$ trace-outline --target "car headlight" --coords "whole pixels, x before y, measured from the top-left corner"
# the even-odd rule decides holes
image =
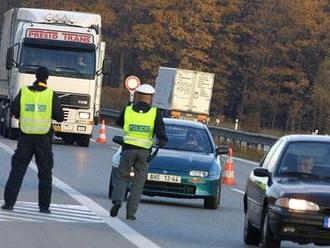
[[[190,176],[197,177],[206,177],[208,176],[208,172],[207,171],[203,171],[193,170],[194,171],[190,171]]]
[[[281,198],[276,200],[275,205],[286,208],[294,210],[307,211],[319,211],[319,206],[316,204],[312,202],[301,199],[287,198]]]
[[[79,112],[79,118],[82,119],[89,119],[90,117],[90,113],[86,112]]]

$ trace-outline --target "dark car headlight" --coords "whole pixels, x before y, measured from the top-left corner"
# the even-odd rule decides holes
[[[280,198],[276,200],[275,205],[285,208],[292,209],[292,210],[309,211],[319,211],[320,208],[319,207],[317,204],[310,201],[305,200],[301,199],[289,198]]]
[[[193,170],[189,172],[190,176],[197,177],[206,177],[208,176],[208,172],[206,171]]]

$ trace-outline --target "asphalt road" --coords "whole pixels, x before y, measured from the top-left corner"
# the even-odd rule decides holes
[[[53,173],[54,177],[53,181],[52,214],[48,215],[39,213],[37,206],[37,193],[38,183],[35,165],[31,164],[25,177],[17,203],[13,212],[0,210],[0,248],[62,248],[66,247],[79,248],[102,247],[187,247],[191,248],[204,247],[230,248],[249,247],[244,245],[242,237],[243,225],[243,212],[242,198],[246,179],[254,165],[249,162],[235,159],[235,176],[237,184],[233,187],[223,186],[222,190],[221,205],[217,210],[204,210],[202,200],[188,200],[154,197],[143,197],[137,216],[137,221],[126,221],[125,216],[125,206],[120,211],[118,219],[109,217],[110,202],[107,197],[107,192],[111,167],[111,157],[116,150],[115,146],[110,140],[115,135],[122,131],[107,127],[107,144],[100,144],[93,141],[88,149],[73,145],[54,144],[53,148],[55,161]],[[3,203],[3,190],[9,173],[11,155],[16,146],[16,141],[0,138],[0,202]],[[282,247],[316,247],[312,245],[301,246],[288,242],[283,242]]]

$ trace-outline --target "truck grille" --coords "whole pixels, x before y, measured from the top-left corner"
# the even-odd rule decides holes
[[[64,112],[64,121],[67,121],[68,119],[69,111],[67,110],[62,111]]]
[[[81,94],[77,94],[61,92],[56,92],[60,99],[60,101],[62,105],[62,107],[79,108],[85,108],[85,109],[89,108],[90,104],[90,96],[88,95]]]

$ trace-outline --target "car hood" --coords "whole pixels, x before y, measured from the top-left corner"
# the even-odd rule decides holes
[[[305,199],[319,204],[323,206],[326,206],[330,208],[330,180],[324,180],[316,178],[315,179],[287,178],[283,178],[278,180],[277,180],[279,192],[281,197],[288,197]]]
[[[163,149],[159,149],[157,156],[152,160],[150,167],[152,169],[166,170],[171,171],[186,172],[192,170],[200,170],[209,171],[210,167],[215,160],[214,154],[196,153],[197,152],[182,151]]]

